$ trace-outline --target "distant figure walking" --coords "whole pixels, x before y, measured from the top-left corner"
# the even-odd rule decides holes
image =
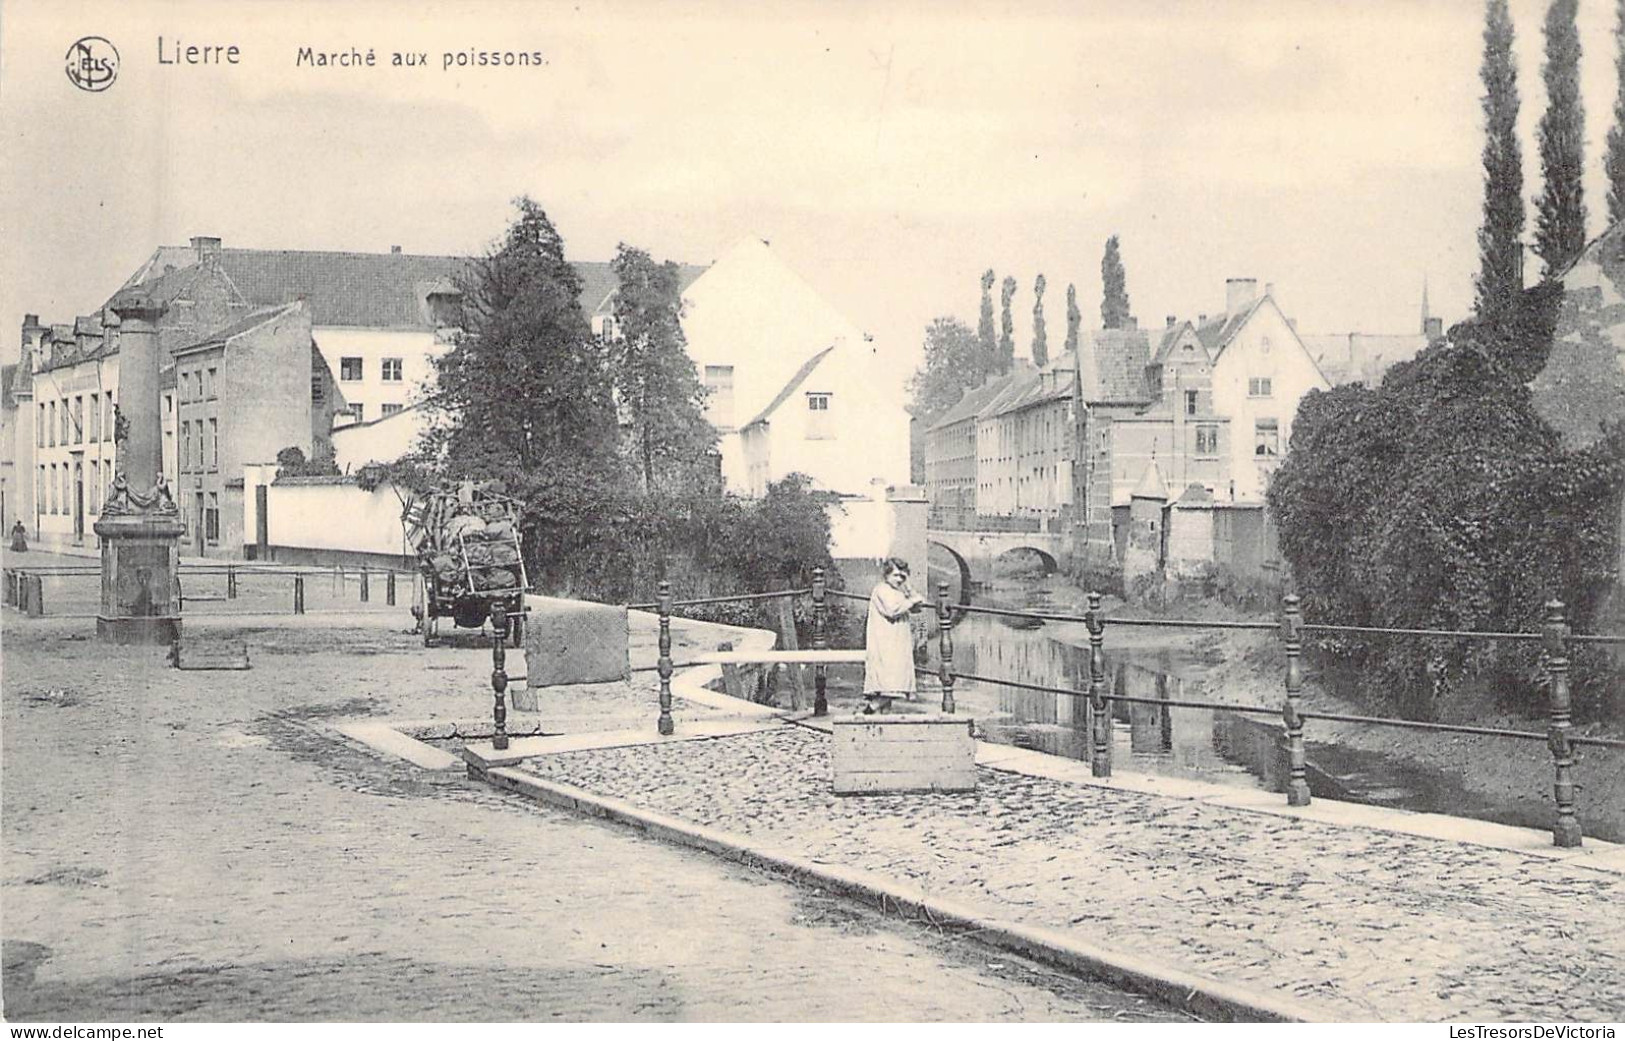
[[[882,563],[882,581],[875,586],[870,599],[866,630],[866,648],[863,692],[866,700],[863,710],[865,714],[889,711],[892,701],[899,697],[911,697],[916,688],[910,613],[925,600],[914,594],[908,586],[909,566],[905,560],[893,557]]]
[[[21,521],[17,520],[10,532],[10,550],[15,553],[26,553],[28,549],[26,538],[26,530]]]

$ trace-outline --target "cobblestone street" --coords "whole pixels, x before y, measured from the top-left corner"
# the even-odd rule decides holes
[[[164,666],[161,650],[112,648],[95,641],[85,621],[4,619],[4,1014],[11,1020],[417,1020],[1017,1020],[1182,1018],[1152,1001],[1051,970],[758,873],[493,792],[454,773],[429,773],[348,744],[331,727],[340,718],[489,719],[488,654],[470,647],[421,648],[402,607],[392,614],[188,623],[188,634],[231,633],[249,641],[251,672],[180,672]],[[650,722],[648,697],[621,690],[626,710]]]
[[[1070,932],[1081,939],[1190,973],[1298,1001],[1339,1020],[1613,1021],[1625,1014],[1625,926],[1606,910],[1625,903],[1622,875],[1503,849],[1285,817],[1085,783],[980,768],[976,793],[839,797],[830,794],[829,738],[811,728],[788,726],[775,731],[700,741],[549,754],[524,761],[527,772],[747,839],[750,846],[783,852],[821,864],[856,867],[1009,921]],[[1080,772],[1080,765],[1054,760],[1054,770]]]

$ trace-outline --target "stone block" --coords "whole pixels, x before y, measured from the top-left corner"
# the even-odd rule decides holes
[[[512,692],[515,710],[535,711],[537,703],[533,691],[547,686],[625,681],[630,677],[627,611],[624,607],[529,595],[524,598],[527,611],[524,626],[526,688]]]
[[[964,716],[935,713],[923,715],[861,715],[837,718],[832,721],[833,790],[837,795],[898,792],[970,791],[976,788],[975,743],[972,733],[973,721]]]

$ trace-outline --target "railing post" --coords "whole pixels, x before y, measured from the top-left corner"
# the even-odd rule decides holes
[[[391,606],[395,606],[397,602],[397,596],[396,573],[392,570],[387,573],[386,582],[386,605]]]
[[[816,566],[812,572],[811,593],[814,631],[813,636],[813,648],[817,651],[823,651],[828,647],[825,632],[826,591],[824,569]],[[814,716],[822,717],[828,714],[827,693],[827,667],[823,661],[815,663],[814,679],[815,685]]]
[[[228,564],[227,572],[226,595],[228,599],[236,599],[238,594],[237,583],[237,575],[234,566]]]
[[[297,573],[294,577],[293,596],[293,613],[298,614],[305,614],[305,591],[304,576]]]
[[[27,579],[28,589],[28,604],[27,613],[29,617],[44,617],[43,590],[43,576],[36,574],[30,574]]]
[[[1554,798],[1556,814],[1553,827],[1553,845],[1563,848],[1580,847],[1582,836],[1575,805],[1575,787],[1571,771],[1575,761],[1574,749],[1569,737],[1571,726],[1571,697],[1568,673],[1567,641],[1569,633],[1564,602],[1554,599],[1547,603],[1543,639],[1550,679],[1548,744],[1554,760]]]
[[[359,598],[360,602],[364,603],[369,602],[370,596],[369,577],[371,572],[367,569],[363,569],[360,573]]]
[[[1288,771],[1286,790],[1289,805],[1295,807],[1308,806],[1312,800],[1306,776],[1306,753],[1304,737],[1304,721],[1301,715],[1302,670],[1301,663],[1301,638],[1303,622],[1300,598],[1289,593],[1283,599],[1282,635],[1284,643],[1286,663],[1285,681],[1286,695],[1283,707],[1283,719],[1287,741]]]
[[[939,679],[942,690],[941,711],[950,714],[955,713],[953,659],[953,643],[951,635],[952,621],[949,603],[949,583],[945,580],[938,582],[939,656]]]
[[[671,639],[670,624],[672,605],[671,587],[669,580],[661,580],[658,587],[657,605],[659,622],[658,649],[659,701],[658,733],[664,737],[674,734],[674,723],[671,712],[672,699],[670,682],[673,670],[671,655]]]
[[[1093,591],[1087,595],[1088,606],[1086,621],[1090,641],[1089,676],[1089,701],[1092,718],[1092,737],[1091,770],[1094,777],[1110,777],[1112,773],[1111,750],[1111,719],[1105,695],[1106,684],[1104,650],[1104,622],[1100,614],[1102,595]]]
[[[505,693],[508,682],[505,666],[505,650],[508,628],[508,622],[503,603],[499,600],[492,604],[490,617],[493,630],[491,683],[494,693],[493,715],[494,719],[493,748],[499,751],[509,749],[509,740],[506,730],[506,714]]]

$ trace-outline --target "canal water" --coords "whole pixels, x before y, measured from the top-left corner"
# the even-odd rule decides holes
[[[1273,716],[1112,701],[1112,756],[1114,769],[1284,792],[1286,762],[1281,722]],[[1451,773],[1373,751],[1311,740],[1307,744],[1311,793],[1315,796],[1425,812],[1437,812],[1538,829],[1550,827],[1550,806],[1527,800],[1498,800],[1469,790]],[[1088,684],[1088,632],[1083,625],[969,614],[953,629],[955,671],[1086,692]],[[963,681],[955,688],[958,710],[976,718],[984,739],[1083,761],[1090,759],[1090,712],[1086,698]],[[1115,694],[1172,701],[1225,701],[1225,694],[1207,687],[1211,663],[1189,649],[1113,646],[1107,641],[1107,680]],[[1056,576],[1003,581],[973,596],[978,605],[1048,613],[1082,614],[1083,594]],[[1586,833],[1616,841],[1625,839],[1616,823],[1591,820]]]

